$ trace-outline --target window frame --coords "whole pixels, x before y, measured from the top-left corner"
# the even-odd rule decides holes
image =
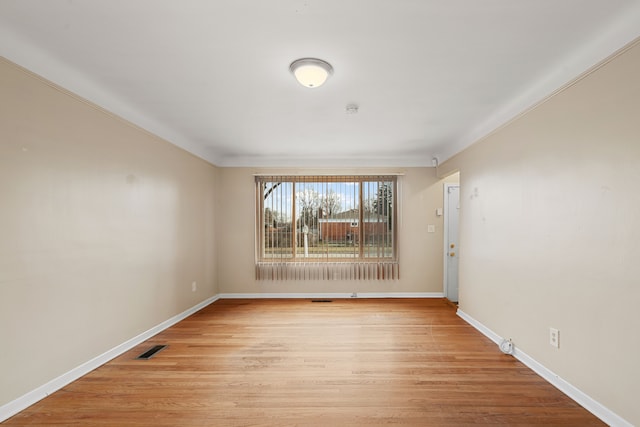
[[[398,263],[398,215],[400,211],[399,207],[398,186],[398,176],[386,174],[372,175],[348,175],[255,175],[256,203],[256,237],[255,252],[257,264],[290,264],[313,263],[329,264],[344,263],[374,264],[383,263]],[[297,220],[296,205],[296,183],[315,183],[326,184],[343,182],[358,183],[358,217],[353,219],[362,233],[366,228],[364,203],[364,184],[368,182],[391,183],[391,222],[384,222],[391,225],[391,256],[365,256],[365,238],[358,238],[358,249],[353,257],[309,256],[300,255],[298,251],[299,240],[296,224]],[[269,182],[284,183],[291,183],[291,248],[290,257],[265,257],[266,244],[265,231],[265,191],[264,184]]]

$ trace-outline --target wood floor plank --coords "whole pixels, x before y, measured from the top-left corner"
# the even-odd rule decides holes
[[[599,426],[604,424],[512,357],[502,354],[496,345],[455,315],[455,307],[441,299],[349,299],[323,303],[286,299],[282,300],[220,300],[62,389],[3,423],[8,426],[381,426],[395,425],[416,426],[536,426]],[[137,356],[155,344],[168,344],[167,348],[148,360],[136,360]]]

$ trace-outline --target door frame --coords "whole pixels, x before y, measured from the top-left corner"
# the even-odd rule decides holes
[[[443,214],[444,218],[443,231],[443,293],[446,299],[448,296],[448,269],[449,249],[448,245],[449,235],[448,227],[449,225],[448,212],[449,214],[448,202],[449,188],[456,187],[460,188],[460,183],[444,183],[443,192]]]

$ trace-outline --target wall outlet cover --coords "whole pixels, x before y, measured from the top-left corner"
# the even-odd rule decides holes
[[[559,330],[554,328],[550,328],[549,330],[549,334],[550,344],[551,345],[556,348],[559,348]]]

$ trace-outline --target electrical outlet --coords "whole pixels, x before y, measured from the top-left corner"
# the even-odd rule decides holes
[[[556,348],[559,348],[559,330],[554,328],[550,328],[549,331],[549,335],[550,345]]]
[[[197,290],[197,283],[198,282],[194,281],[192,283],[192,292],[196,292]]]

